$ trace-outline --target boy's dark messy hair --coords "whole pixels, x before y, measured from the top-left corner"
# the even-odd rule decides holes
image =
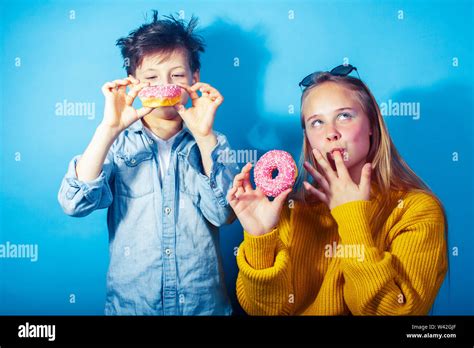
[[[124,67],[129,75],[135,75],[136,70],[141,64],[145,55],[156,53],[170,53],[176,49],[182,48],[186,50],[188,54],[188,62],[193,73],[200,69],[200,52],[204,52],[204,44],[203,40],[200,36],[193,33],[199,20],[193,16],[188,23],[171,15],[159,20],[158,11],[153,10],[153,19],[151,23],[144,24],[134,31],[130,32],[128,36],[118,39],[116,44],[121,50],[122,55],[124,59]]]

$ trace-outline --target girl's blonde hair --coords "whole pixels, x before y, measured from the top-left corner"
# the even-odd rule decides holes
[[[409,166],[402,158],[398,152],[388,132],[378,104],[367,86],[359,79],[348,76],[338,76],[327,73],[322,73],[314,76],[314,83],[305,89],[301,98],[301,106],[309,91],[325,83],[332,82],[344,87],[351,91],[356,97],[369,120],[372,133],[370,140],[370,146],[366,161],[372,163],[372,182],[378,192],[376,196],[380,201],[381,208],[376,213],[372,220],[374,227],[380,229],[390,213],[400,202],[405,193],[415,191],[427,193],[437,201],[443,212],[446,227],[445,231],[447,234],[447,221],[444,207],[440,201],[427,185]],[[296,200],[308,203],[303,184],[304,181],[308,181],[308,174],[302,165],[306,161],[316,167],[311,147],[305,132],[295,188],[293,196]],[[304,117],[301,110],[301,123],[304,130],[305,128]]]

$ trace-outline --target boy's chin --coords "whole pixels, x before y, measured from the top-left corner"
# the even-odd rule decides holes
[[[172,120],[180,117],[178,113],[174,107],[170,106],[166,106],[162,107],[154,108],[149,114],[144,117],[149,118],[169,120]]]

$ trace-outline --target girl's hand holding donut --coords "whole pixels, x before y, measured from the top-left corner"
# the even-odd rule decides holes
[[[292,191],[291,187],[280,194],[271,202],[264,193],[259,188],[253,189],[250,180],[250,171],[252,167],[252,163],[247,163],[242,169],[241,173],[235,176],[233,186],[229,191],[227,195],[227,199],[237,216],[243,227],[248,233],[254,236],[259,236],[270,232],[278,223],[282,207],[288,195]]]
[[[307,182],[304,182],[305,189],[314,197],[326,204],[331,210],[338,206],[349,202],[361,200],[370,200],[371,168],[371,163],[366,163],[362,169],[360,183],[356,184],[352,179],[343,161],[342,154],[338,151],[334,151],[333,154],[336,170],[334,171],[327,159],[323,156],[319,150],[313,148],[313,154],[317,162],[322,169],[322,175],[310,164],[307,161],[304,166],[305,168],[318,184],[318,189]]]

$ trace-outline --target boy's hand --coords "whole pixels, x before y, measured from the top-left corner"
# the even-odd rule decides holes
[[[137,110],[132,106],[133,102],[141,89],[149,85],[149,83],[142,83],[130,75],[128,78],[105,83],[102,88],[102,91],[105,97],[104,117],[102,121],[102,125],[109,128],[115,133],[119,133],[147,114],[152,111],[152,108],[144,107]],[[129,86],[129,92],[126,91],[127,86]]]
[[[183,84],[177,84],[181,87],[188,93],[192,101],[192,106],[187,109],[181,104],[176,105],[175,108],[178,112],[189,129],[197,141],[207,138],[213,135],[212,128],[217,108],[221,105],[224,99],[218,90],[208,84],[199,82],[191,86]],[[200,97],[197,93],[198,89],[202,94]]]

